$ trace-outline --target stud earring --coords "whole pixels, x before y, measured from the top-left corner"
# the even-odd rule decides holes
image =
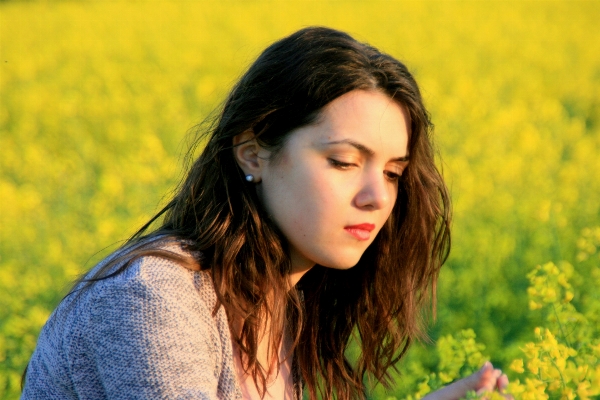
[[[255,177],[251,174],[249,174],[245,176],[246,181],[249,182],[253,182],[254,178]]]

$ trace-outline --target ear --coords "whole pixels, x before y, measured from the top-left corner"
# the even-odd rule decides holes
[[[257,183],[261,181],[261,174],[265,161],[270,153],[260,146],[257,141],[254,134],[251,130],[249,130],[237,135],[233,137],[233,147],[234,157],[245,175],[251,174],[254,178],[252,182]]]

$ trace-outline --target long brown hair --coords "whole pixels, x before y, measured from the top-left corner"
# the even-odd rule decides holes
[[[243,364],[263,394],[270,366],[261,365],[256,356],[261,334],[265,329],[270,332],[269,354],[276,355],[286,328],[292,340],[294,356],[311,398],[349,399],[365,397],[364,377],[371,376],[385,385],[391,384],[388,371],[404,354],[413,340],[424,335],[422,311],[429,300],[435,301],[435,288],[439,270],[448,255],[450,244],[450,210],[447,189],[435,165],[431,134],[432,126],[415,80],[402,63],[370,46],[359,42],[343,32],[321,27],[311,27],[299,31],[269,46],[235,85],[214,124],[199,137],[197,143],[207,143],[168,205],[129,240],[127,250],[85,281],[88,285],[123,271],[135,258],[158,251],[148,239],[165,236],[184,241],[190,250],[202,255],[196,262],[211,273],[218,299],[218,307],[224,307],[230,322],[233,340],[237,343]],[[306,274],[295,288],[289,288],[288,278],[291,268],[285,239],[261,206],[252,184],[246,181],[234,158],[232,146],[234,136],[252,129],[260,144],[276,155],[293,129],[313,123],[324,106],[345,93],[358,89],[381,91],[405,107],[410,117],[409,150],[410,162],[403,174],[396,203],[388,220],[356,266],[348,270],[336,270],[317,265]],[[354,366],[346,359],[345,352],[354,333],[361,352]],[[109,268],[124,260],[122,267],[107,275]],[[189,262],[163,250],[162,256]],[[163,217],[158,229],[149,228]]]

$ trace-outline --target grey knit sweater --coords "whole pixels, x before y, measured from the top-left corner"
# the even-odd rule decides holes
[[[29,363],[22,399],[234,399],[242,397],[234,367],[231,338],[226,315],[222,307],[213,318],[212,311],[217,299],[209,272],[195,272],[167,259],[155,257],[143,257],[132,264],[121,274],[95,283],[79,295],[71,293],[55,310],[41,331],[35,351]],[[296,379],[296,389],[302,388]]]

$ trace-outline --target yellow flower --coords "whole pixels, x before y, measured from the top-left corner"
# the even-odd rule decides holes
[[[538,358],[534,358],[527,363],[528,370],[532,373],[536,375],[538,374],[540,370],[540,366],[542,366],[542,361]]]
[[[564,302],[566,303],[570,302],[573,298],[574,296],[573,292],[569,291],[566,291],[565,294],[564,298]]]
[[[556,390],[560,388],[562,385],[561,381],[555,379],[551,381],[547,389],[551,392]]]
[[[529,309],[532,310],[537,310],[542,308],[542,304],[539,303],[532,300],[530,300],[529,303]]]
[[[575,394],[572,388],[567,387],[562,391],[561,396],[562,394],[561,399],[568,400],[575,399]]]
[[[527,378],[525,384],[526,390],[523,394],[522,400],[538,400],[547,399],[550,397],[546,393],[545,389],[546,387],[545,383],[537,379],[531,379]]]
[[[591,385],[588,381],[584,381],[580,383],[579,384],[577,388],[577,394],[579,398],[583,400],[588,399],[590,394],[589,391]]]
[[[511,364],[509,368],[514,371],[518,373],[524,373],[524,367],[523,360],[521,359],[515,359]]]

